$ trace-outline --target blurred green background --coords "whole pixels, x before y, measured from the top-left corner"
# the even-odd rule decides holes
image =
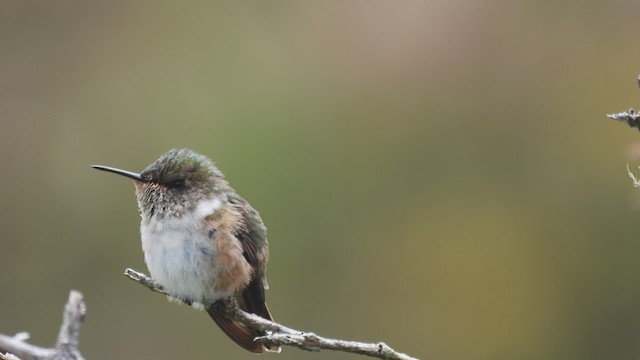
[[[230,342],[206,315],[171,303],[121,276],[126,266],[145,271],[139,239],[139,218],[130,181],[89,169],[89,164],[105,164],[138,171],[171,147],[187,147],[212,157],[238,191],[258,209],[268,227],[271,250],[268,301],[277,321],[332,337],[385,342],[402,351],[424,359],[627,359],[640,357],[640,237],[638,205],[624,165],[637,165],[629,154],[640,133],[603,116],[638,104],[640,96],[635,80],[639,67],[637,1],[413,1],[360,1],[307,2],[221,1],[195,3],[58,1],[54,2],[4,1],[0,6],[0,293],[0,333],[31,332],[33,344],[53,344],[69,289],[82,290],[89,309],[80,344],[86,359],[256,358]],[[353,359],[357,356],[328,352],[315,355],[287,347],[278,359]]]

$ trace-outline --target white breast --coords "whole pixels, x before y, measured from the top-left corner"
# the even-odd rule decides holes
[[[141,221],[141,237],[145,260],[151,277],[165,288],[172,296],[182,300],[201,303],[207,305],[232,294],[217,293],[213,290],[219,273],[219,269],[216,263],[217,249],[204,224],[204,217],[213,213],[221,207],[221,201],[216,198],[203,202],[192,212],[181,217],[166,218],[158,221],[153,218]]]

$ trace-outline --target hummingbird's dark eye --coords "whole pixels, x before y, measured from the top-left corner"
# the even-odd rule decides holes
[[[183,188],[185,185],[185,180],[183,179],[175,179],[168,183],[168,186],[172,188]]]

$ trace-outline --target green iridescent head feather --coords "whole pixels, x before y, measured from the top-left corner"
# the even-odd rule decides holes
[[[177,180],[183,180],[187,182],[200,183],[210,181],[212,177],[223,178],[224,176],[215,166],[213,162],[205,156],[196,153],[188,149],[172,149],[163,155],[157,160],[150,165],[141,173],[141,177],[147,181],[151,181],[160,184],[168,185]]]

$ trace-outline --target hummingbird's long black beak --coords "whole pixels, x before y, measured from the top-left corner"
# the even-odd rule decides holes
[[[92,168],[121,175],[135,180],[144,182],[145,181],[141,176],[140,174],[128,171],[115,168],[106,166],[98,165],[91,165]]]

